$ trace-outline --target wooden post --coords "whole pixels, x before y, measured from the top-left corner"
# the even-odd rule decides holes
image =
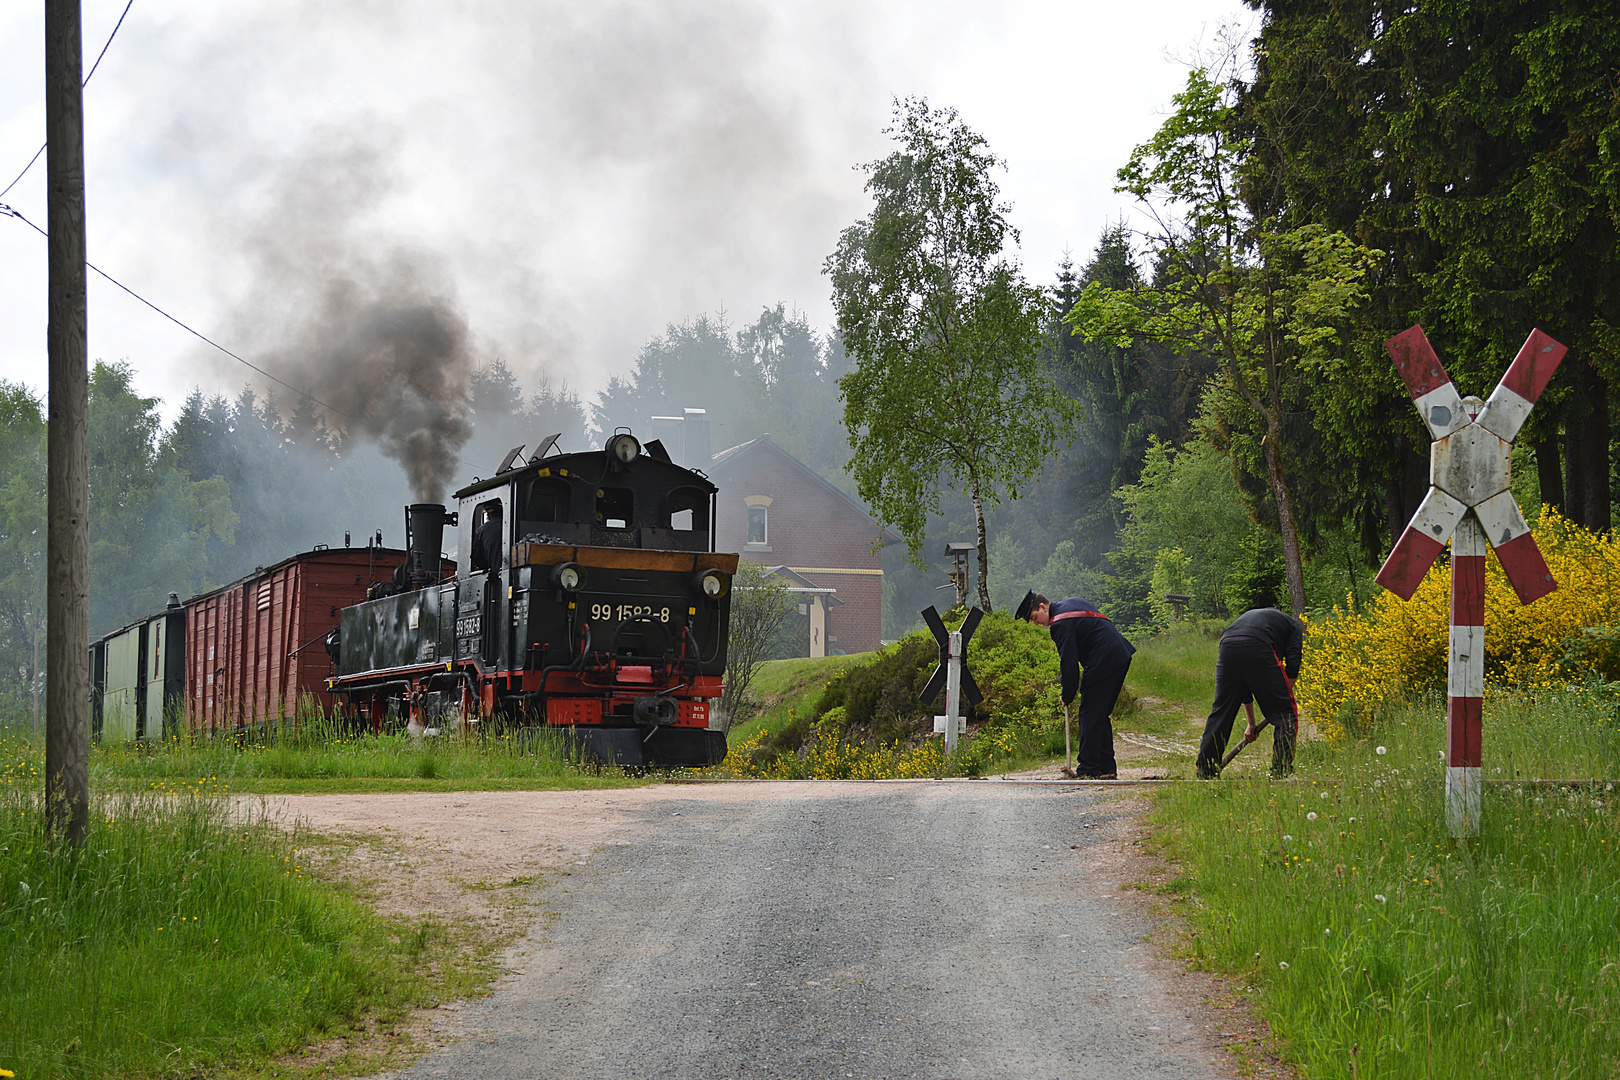
[[[35,739],[40,735],[39,712],[39,654],[41,625],[37,608],[34,612],[33,645],[31,670],[32,718],[32,735]]]
[[[88,669],[87,414],[88,392],[81,15],[79,0],[46,0],[45,14],[48,223],[48,366],[47,713],[45,806],[48,829],[76,847],[83,843],[88,819]]]
[[[1471,511],[1460,521],[1451,539],[1451,608],[1448,657],[1448,676],[1446,813],[1449,830],[1453,837],[1471,837],[1479,834],[1482,804],[1482,706],[1485,660],[1484,600],[1487,539],[1477,517]]]
[[[1501,566],[1522,605],[1529,604],[1558,588],[1511,493],[1511,446],[1567,350],[1538,329],[1531,332],[1488,401],[1461,397],[1419,325],[1385,342],[1394,363],[1431,435],[1431,487],[1377,575],[1379,584],[1409,601],[1449,539],[1452,546],[1451,614],[1449,627],[1446,808],[1448,827],[1454,837],[1478,836],[1481,821],[1482,707],[1485,660],[1484,601],[1486,545],[1496,550]]]

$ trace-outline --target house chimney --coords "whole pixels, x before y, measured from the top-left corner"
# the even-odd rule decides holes
[[[683,419],[683,454],[681,462],[686,468],[707,470],[712,467],[712,458],[709,420],[704,409],[685,408]]]
[[[651,421],[651,438],[660,441],[675,464],[686,465],[683,444],[683,418],[676,416],[652,416]]]

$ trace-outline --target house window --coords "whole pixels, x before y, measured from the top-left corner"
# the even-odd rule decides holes
[[[767,544],[767,508],[763,506],[749,506],[748,511],[747,542],[751,544]]]

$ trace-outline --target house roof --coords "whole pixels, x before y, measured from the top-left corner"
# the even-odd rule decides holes
[[[812,594],[825,596],[828,606],[842,606],[844,601],[836,597],[836,589],[819,585],[812,579],[784,565],[765,567],[766,573],[781,577],[788,582],[788,592],[798,594]]]
[[[712,456],[714,474],[718,475],[721,470],[750,454],[767,449],[796,468],[874,524],[879,525],[875,518],[866,507],[827,481],[812,469],[772,441],[768,434],[721,451]],[[902,538],[889,527],[879,526],[883,547],[899,542]]]

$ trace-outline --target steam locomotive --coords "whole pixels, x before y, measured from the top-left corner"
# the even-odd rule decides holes
[[[583,757],[626,766],[712,765],[726,756],[725,734],[710,728],[710,699],[720,697],[727,650],[732,580],[739,556],[713,552],[717,488],[703,474],[677,466],[656,440],[644,447],[622,428],[598,451],[554,454],[555,435],[526,461],[515,448],[495,473],[455,492],[456,510],[432,503],[407,506],[407,557],[390,581],[374,585],[366,601],[345,608],[325,644],[337,670],[326,686],[345,700],[347,714],[377,730],[394,714],[415,731],[477,723],[553,729],[571,741]],[[461,558],[448,581],[438,571],[445,527],[457,528]]]
[[[410,729],[551,729],[585,758],[631,767],[717,764],[727,753],[723,732],[710,729],[710,700],[720,696],[727,654],[732,581],[739,555],[714,553],[717,488],[703,474],[677,466],[657,440],[644,446],[623,428],[599,451],[555,454],[556,435],[525,461],[514,448],[494,475],[455,492],[456,510],[429,502],[406,507],[407,548],[382,548],[380,535],[364,548],[317,548],[182,603],[173,593],[168,608],[90,643],[92,724],[98,738],[155,739],[179,732],[238,732],[288,721],[308,702],[376,731],[400,722]],[[459,563],[441,558],[445,528],[458,529]]]

